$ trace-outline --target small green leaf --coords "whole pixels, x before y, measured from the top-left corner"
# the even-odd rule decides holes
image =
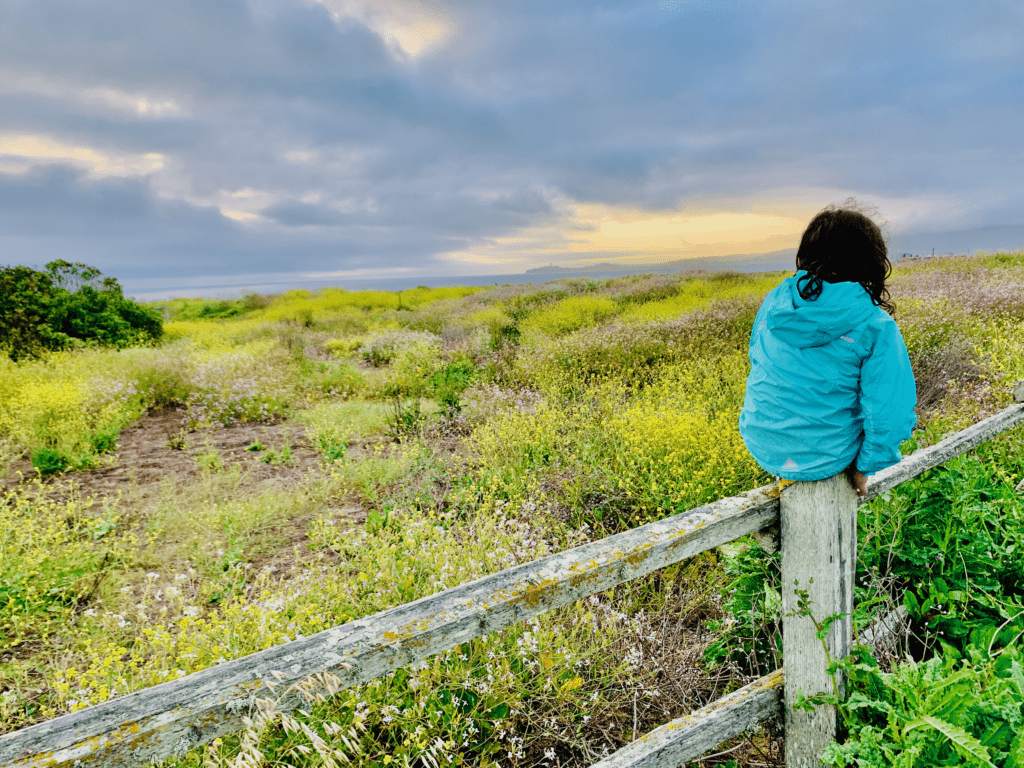
[[[912,592],[908,591],[904,593],[904,604],[912,616],[920,615],[920,604],[915,595]]]

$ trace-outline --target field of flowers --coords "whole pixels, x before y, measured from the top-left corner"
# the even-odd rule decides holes
[[[750,326],[763,295],[787,275],[724,274],[559,280],[541,285],[354,293],[337,289],[226,301],[172,300],[161,346],[120,350],[86,349],[15,363],[0,356],[0,471],[6,477],[0,513],[0,734],[352,620],[514,565],[768,482],[745,451],[736,424],[743,397]],[[334,697],[315,696],[300,720],[259,722],[253,732],[219,741],[175,764],[332,765],[587,765],[655,726],[698,707],[779,664],[776,561],[751,542],[741,542],[458,648]],[[912,632],[907,648],[934,683],[975,669],[977,690],[1020,673],[1024,573],[1013,566],[1017,538],[1024,547],[1024,436],[1018,428],[967,458],[954,472],[933,475],[864,509],[858,621],[911,595]],[[924,260],[897,267],[891,285],[918,382],[920,424],[905,450],[934,441],[1008,404],[1011,386],[1024,378],[1024,252]],[[181,427],[159,438],[158,454],[176,457],[178,470],[161,476],[124,463],[118,449],[127,428],[154,429],[158,419]],[[766,730],[736,742],[705,764],[781,765],[779,735]],[[922,543],[931,527],[963,525],[981,509],[991,520],[988,560],[949,534],[941,546]],[[991,749],[990,765],[1024,745],[985,725],[979,717],[957,726],[970,750]],[[897,765],[875,748],[852,740],[834,764]],[[1024,696],[1006,683],[1003,722],[1024,723]],[[882,703],[887,676],[909,673],[851,670]],[[113,494],[95,478],[120,466],[126,479]],[[880,726],[850,709],[850,732]],[[245,428],[246,447],[232,454],[223,440]],[[936,551],[968,574],[938,571]],[[910,744],[906,748],[946,761],[940,748]]]

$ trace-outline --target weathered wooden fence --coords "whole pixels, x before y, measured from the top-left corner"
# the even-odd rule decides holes
[[[766,486],[476,580],[422,599],[0,737],[0,765],[21,768],[49,766],[142,766],[168,758],[242,728],[265,679],[286,687],[318,672],[331,672],[348,688],[527,618],[610,588],[751,533],[772,538],[773,527],[781,522],[783,613],[795,608],[794,580],[808,591],[818,618],[845,612],[846,618],[833,624],[827,643],[834,658],[848,654],[850,644],[857,505],[966,451],[1024,421],[1024,383],[1014,393],[1017,403],[871,477],[866,498],[858,500],[844,477],[793,485],[779,495]],[[827,690],[824,651],[809,617],[785,617],[783,635],[786,670],[779,670],[687,716],[660,727],[597,764],[603,768],[633,766],[678,766],[784,711],[788,766],[816,766],[822,749],[835,732],[835,713],[822,706],[813,714],[792,711],[791,703],[798,688],[810,695]],[[298,700],[284,699],[280,707],[298,706]]]

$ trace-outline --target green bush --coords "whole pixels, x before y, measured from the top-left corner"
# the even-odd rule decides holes
[[[37,356],[45,349],[58,349],[67,345],[71,340],[54,325],[51,320],[54,309],[52,278],[47,274],[37,272],[26,267],[15,266],[0,269],[0,345],[15,362],[25,357]]]
[[[1018,768],[1024,765],[1024,668],[1019,644],[993,651],[992,633],[980,633],[962,655],[951,649],[924,662],[908,661],[889,674],[882,674],[867,647],[858,647],[856,654],[841,665],[852,693],[839,709],[847,735],[845,743],[826,746],[822,761],[825,765],[882,768],[889,766],[976,766]]]
[[[42,448],[32,453],[31,458],[31,462],[41,477],[45,477],[62,472],[71,465],[71,461],[59,450],[50,448]]]
[[[888,502],[877,499],[861,512],[859,585],[864,589],[873,582],[891,582],[896,595],[901,594],[919,633],[934,647],[938,641],[963,653],[973,631],[1007,621],[1007,630],[1024,631],[1024,619],[1020,616],[1024,599],[1024,563],[1019,556],[1024,547],[1024,501],[1005,478],[1007,471],[1022,462],[1006,447],[1014,443],[1003,440],[985,445],[974,454],[956,458],[918,478],[903,484]]]
[[[84,344],[116,347],[120,348],[155,341],[163,335],[162,323],[157,311],[125,298],[116,278],[102,278],[99,270],[84,264],[57,260],[47,264],[44,272],[18,266],[0,268],[0,347],[15,361],[27,357],[36,357],[46,350],[57,350]]]
[[[438,403],[446,414],[454,414],[461,410],[461,402],[460,397],[463,391],[477,381],[479,374],[477,367],[469,359],[458,359],[446,365],[440,370],[431,375],[427,381],[428,391]]]
[[[258,294],[250,294],[253,298],[246,298],[239,300],[208,300],[204,299],[184,300],[174,303],[173,318],[176,321],[203,319],[225,319],[239,316],[259,307],[260,302]]]

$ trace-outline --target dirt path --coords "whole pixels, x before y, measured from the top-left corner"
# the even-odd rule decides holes
[[[120,490],[133,485],[142,491],[171,479],[176,483],[188,484],[194,481],[201,471],[202,461],[219,460],[225,468],[239,464],[254,483],[273,481],[284,483],[296,482],[320,464],[320,456],[310,442],[303,426],[289,423],[216,426],[185,432],[186,417],[184,409],[165,409],[149,413],[120,434],[117,451],[101,458],[101,465],[95,469],[58,475],[44,481],[58,498],[67,494],[72,488],[84,498],[92,496],[99,499],[116,496]],[[36,473],[29,460],[23,459],[13,463],[4,481],[5,489],[12,490],[21,482],[35,477]],[[286,446],[291,455],[287,461],[267,462],[272,452],[279,454]],[[251,450],[256,444],[264,446],[264,450]]]

